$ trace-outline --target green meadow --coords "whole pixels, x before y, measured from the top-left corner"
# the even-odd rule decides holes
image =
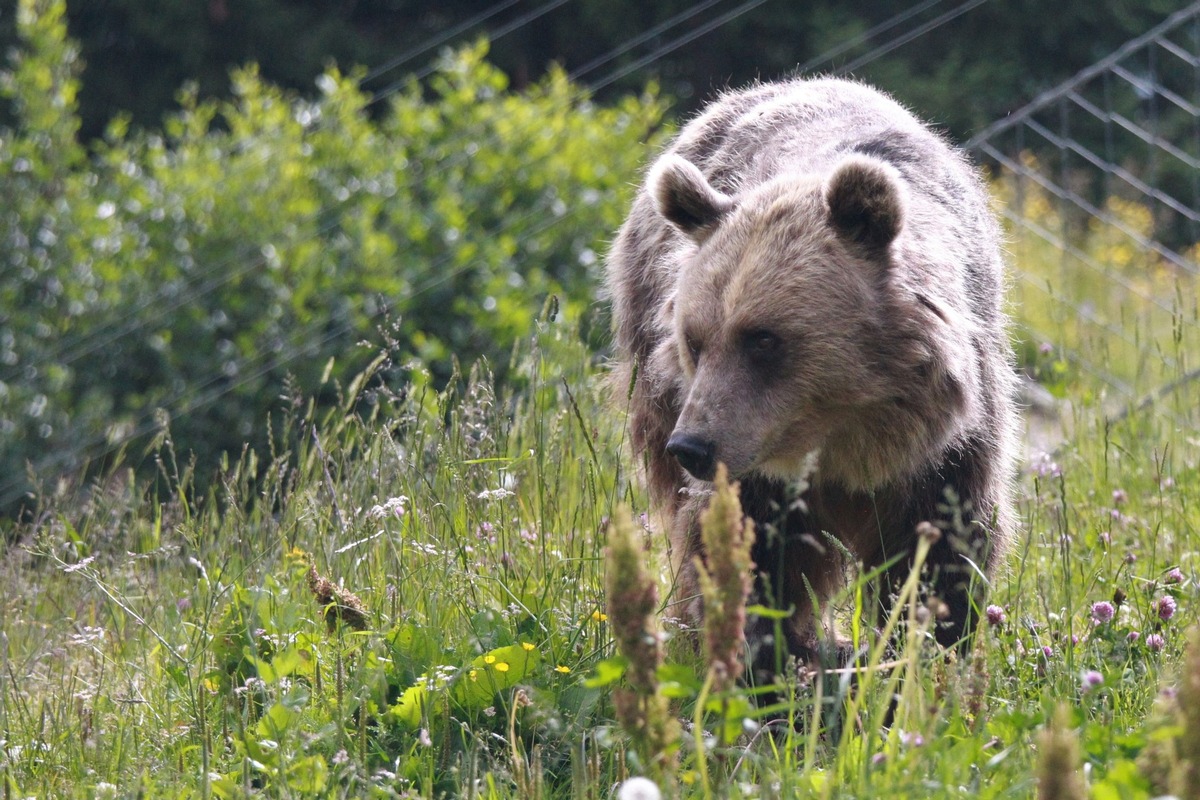
[[[54,139],[16,128],[0,140],[12,212],[84,232],[28,246],[31,257],[73,265],[85,251],[140,304],[162,276],[137,277],[179,241],[236,249],[275,221],[252,201],[264,182],[223,182],[240,204],[227,219],[211,208],[222,178],[203,167],[205,149],[271,175],[274,154],[315,141],[331,164],[427,136],[456,153],[450,108],[488,136],[528,137],[549,166],[520,172],[482,149],[474,168],[528,180],[515,188],[542,203],[547,186],[595,187],[594,209],[557,232],[527,226],[506,239],[490,230],[444,239],[453,261],[424,256],[423,225],[470,225],[469,204],[495,201],[489,190],[466,191],[477,172],[426,171],[390,188],[405,198],[403,217],[381,189],[362,209],[305,238],[283,222],[270,229],[282,262],[230,292],[254,292],[242,315],[275,298],[288,336],[334,329],[323,308],[343,302],[347,331],[250,386],[269,399],[236,417],[163,418],[136,437],[58,479],[35,474],[0,536],[0,788],[3,798],[610,798],[630,777],[649,776],[665,798],[1200,798],[1200,440],[1196,405],[1197,285],[1189,274],[1143,254],[1103,224],[1066,225],[1053,204],[996,178],[997,204],[1030,224],[1009,225],[1012,331],[1020,368],[1053,398],[1028,413],[1031,429],[1017,482],[1019,535],[992,586],[969,657],[939,652],[929,631],[933,616],[910,590],[881,631],[864,622],[865,576],[852,575],[827,618],[862,645],[855,668],[827,673],[795,669],[766,695],[720,674],[674,606],[670,553],[629,451],[621,388],[608,386],[597,256],[623,214],[638,167],[662,140],[660,102],[651,92],[606,117],[557,78],[525,100],[507,91],[476,49],[447,61],[431,100],[414,87],[389,123],[370,120],[349,79],[311,107],[243,77],[248,106],[184,110],[169,146],[115,131],[100,153],[54,161]],[[32,53],[5,90],[50,121],[65,105],[35,100],[64,86],[61,26],[27,24]],[[455,277],[479,269],[446,314],[415,331],[419,303],[377,316],[353,304],[375,290],[406,294],[429,263]],[[27,329],[69,338],[121,315],[128,297],[81,297],[76,322],[31,304]],[[218,468],[193,456],[197,442],[249,418],[251,446],[227,451]],[[155,189],[181,210],[176,217],[112,233],[106,220],[140,219],[121,193],[149,205]],[[301,218],[331,201],[297,176],[277,215]],[[548,114],[568,137],[593,136],[596,144],[571,153],[529,133]],[[203,327],[168,329],[161,354],[185,365]],[[30,436],[7,476],[72,443]],[[646,606],[613,600],[610,581],[637,575]],[[1150,225],[1143,209],[1114,199],[1110,209],[1131,227]],[[56,403],[78,365],[61,367],[40,391]],[[523,262],[548,265],[524,288],[504,271]],[[306,107],[330,122],[308,134],[288,121]],[[305,296],[276,295],[266,283],[282,272]],[[274,333],[255,330],[230,346],[252,348]],[[1071,232],[1067,251],[1037,232]],[[195,203],[214,215],[190,228]],[[347,181],[332,168],[312,181]],[[639,624],[651,639],[624,635]]]

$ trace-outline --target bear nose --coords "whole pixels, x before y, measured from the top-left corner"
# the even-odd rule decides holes
[[[666,446],[666,451],[676,458],[680,465],[695,477],[701,480],[710,480],[713,476],[715,464],[715,444],[692,435],[675,433],[670,438]]]

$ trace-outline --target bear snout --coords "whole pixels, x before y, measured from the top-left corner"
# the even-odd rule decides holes
[[[715,470],[715,458],[716,446],[714,442],[691,435],[677,432],[672,434],[666,446],[667,452],[678,460],[681,466],[696,478],[702,480],[711,480]]]

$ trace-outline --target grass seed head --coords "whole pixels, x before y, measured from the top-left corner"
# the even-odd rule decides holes
[[[1046,728],[1038,737],[1039,758],[1037,766],[1038,800],[1086,800],[1089,792],[1079,768],[1080,754],[1077,736],[1071,728],[1069,712],[1066,706],[1060,705]]]
[[[335,584],[319,574],[314,565],[310,565],[307,575],[307,583],[317,602],[323,609],[326,623],[330,633],[334,631],[339,621],[356,631],[365,631],[369,626],[367,608],[361,599],[351,592]]]
[[[755,538],[753,522],[743,516],[738,484],[729,482],[726,466],[718,464],[714,492],[708,506],[700,517],[704,559],[697,558],[696,565],[704,606],[704,632],[705,654],[716,675],[714,689],[725,690],[742,674],[742,657],[745,647],[746,602],[753,586],[751,552]]]

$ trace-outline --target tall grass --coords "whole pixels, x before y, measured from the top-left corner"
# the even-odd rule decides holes
[[[232,459],[206,496],[193,497],[189,467],[164,433],[155,451],[162,483],[153,493],[120,470],[80,492],[47,490],[32,521],[5,531],[0,558],[0,786],[7,797],[610,797],[621,782],[648,767],[617,720],[612,700],[628,666],[613,650],[604,573],[607,522],[619,507],[630,507],[649,576],[667,599],[672,580],[660,528],[648,510],[623,444],[623,417],[603,395],[600,367],[567,324],[547,316],[515,353],[510,388],[498,390],[480,365],[439,393],[419,368],[399,395],[372,374],[338,390],[344,401],[321,416],[303,395],[273,425],[276,450]],[[1106,396],[1068,369],[1058,390],[1072,399],[1077,436],[1021,473],[1021,538],[991,593],[972,657],[961,660],[937,651],[916,592],[898,606],[889,637],[858,626],[868,657],[855,669],[820,676],[802,670],[763,695],[740,684],[713,690],[692,633],[664,598],[658,628],[670,638],[656,688],[684,729],[677,754],[662,763],[661,790],[687,797],[1034,797],[1043,749],[1079,755],[1049,768],[1073,771],[1096,797],[1147,798],[1185,784],[1190,767],[1187,692],[1161,694],[1177,680],[1188,628],[1196,624],[1200,479],[1195,431],[1179,424],[1189,409],[1175,398],[1117,419]],[[1087,347],[1104,354],[1103,334],[1063,319],[1056,354]],[[1061,261],[1034,258],[1037,242],[1013,241],[1024,267],[1053,287]],[[853,580],[833,616],[853,620],[865,591]],[[1147,328],[1147,342],[1185,354],[1191,345]],[[361,603],[365,626],[350,625],[342,603]],[[1030,302],[1021,310],[1047,329],[1049,310]],[[1137,366],[1112,357],[1113,370]]]

